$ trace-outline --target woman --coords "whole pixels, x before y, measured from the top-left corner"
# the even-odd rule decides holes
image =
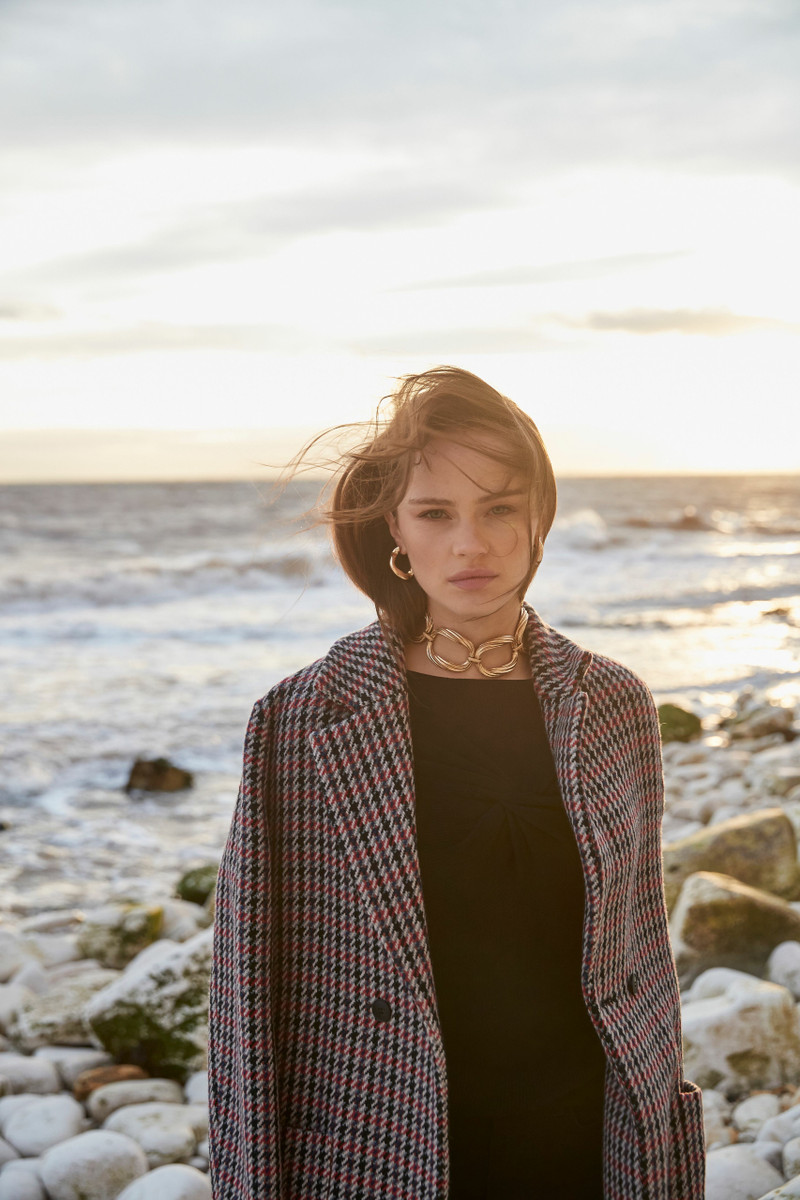
[[[680,1006],[662,895],[660,825],[663,799],[658,721],[648,689],[625,668],[580,648],[541,622],[521,601],[537,569],[555,511],[555,485],[547,453],[531,418],[477,377],[452,367],[406,378],[393,399],[392,419],[343,460],[330,511],[337,554],[349,577],[375,601],[380,621],[337,642],[323,659],[277,685],[254,709],[245,746],[243,783],[219,877],[210,1048],[212,1175],[216,1200],[510,1200],[555,1195],[591,1200],[702,1200],[704,1172],[701,1096],[682,1076]]]

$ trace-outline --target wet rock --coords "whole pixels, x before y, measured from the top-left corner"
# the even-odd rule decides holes
[[[710,825],[691,835],[665,845],[663,851],[665,893],[668,909],[674,907],[684,881],[689,875],[703,871],[730,876],[748,885],[787,899],[795,898],[800,880],[798,868],[796,835],[791,821],[782,809],[773,808],[739,815],[728,821]]]
[[[744,1096],[755,1090],[779,1087],[794,1081],[800,1068],[800,1015],[790,993],[785,989],[737,971],[717,967],[705,972],[697,979],[685,998],[682,1011],[686,1076],[703,1088],[716,1088],[731,1096]]]
[[[736,714],[721,721],[721,725],[733,739],[758,739],[778,734],[787,739],[793,737],[794,710],[773,702],[758,699],[752,692],[744,691],[739,698]]]
[[[92,1029],[101,1042],[115,1057],[142,1065],[152,1074],[181,1079],[206,1066],[208,998],[213,932],[209,928],[142,967],[136,959],[115,983],[94,996],[87,1007],[86,1014]]]
[[[83,1133],[56,1146],[46,1152],[41,1161],[41,1175],[50,1200],[115,1200],[123,1189],[147,1172],[147,1160],[140,1146],[131,1139],[115,1132],[100,1130]]]
[[[154,760],[136,760],[131,769],[125,788],[127,792],[137,790],[172,793],[192,787],[194,781],[191,773],[175,766],[165,758],[158,758]]]
[[[74,1083],[73,1092],[77,1100],[84,1101],[98,1088],[118,1081],[139,1080],[148,1078],[147,1072],[141,1067],[131,1064],[114,1064],[85,1070],[79,1074]]]
[[[763,891],[748,886],[729,876],[710,872],[699,872],[686,878],[671,918],[670,930],[677,967],[682,986],[689,984],[701,971],[714,966],[728,966],[754,974],[764,974],[769,954],[783,941],[800,940],[800,914],[784,901]]]
[[[215,887],[218,871],[218,862],[204,864],[190,869],[183,874],[176,887],[176,894],[179,898],[202,906]]]
[[[761,1158],[749,1144],[731,1146],[712,1151],[707,1155],[705,1200],[757,1200],[766,1192],[783,1184],[783,1177],[775,1168]]]
[[[158,904],[111,904],[87,913],[85,922],[78,935],[78,947],[83,957],[95,959],[107,968],[122,969],[145,948],[160,937],[163,925],[163,908]]]
[[[668,703],[658,706],[658,715],[661,732],[662,743],[679,742],[687,742],[701,734],[702,728],[700,718],[693,713],[676,705]]]

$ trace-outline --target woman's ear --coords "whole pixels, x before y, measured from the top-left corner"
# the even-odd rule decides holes
[[[402,544],[399,528],[396,519],[396,512],[393,512],[386,514],[385,519],[396,544],[400,546],[401,552],[406,553]]]

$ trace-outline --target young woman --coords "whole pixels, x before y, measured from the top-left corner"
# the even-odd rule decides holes
[[[650,692],[630,671],[573,643],[543,623],[522,600],[538,567],[557,504],[552,469],[536,426],[510,401],[466,371],[443,367],[404,380],[394,398],[391,419],[343,460],[329,513],[337,555],[351,580],[375,602],[379,621],[336,642],[324,658],[277,685],[254,709],[246,741],[242,787],[219,877],[210,1048],[212,1178],[216,1200],[524,1200],[542,1195],[615,1200],[703,1200],[704,1156],[700,1092],[683,1080],[679,997],[662,894],[660,824],[663,803],[659,727]]]

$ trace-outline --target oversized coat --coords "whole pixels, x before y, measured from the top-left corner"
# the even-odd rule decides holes
[[[215,1200],[445,1200],[448,1194],[447,1082],[416,848],[414,782],[407,693],[400,646],[376,623],[336,642],[325,657],[276,686],[253,710],[245,745],[243,783],[219,874],[210,1019],[211,1170]],[[663,899],[660,842],[663,790],[658,718],[647,687],[623,666],[588,652],[547,626],[530,610],[526,644],[560,785],[586,879],[581,990],[607,1058],[604,1116],[604,1186],[606,1200],[703,1200],[704,1153],[700,1091],[683,1080],[679,996]]]

